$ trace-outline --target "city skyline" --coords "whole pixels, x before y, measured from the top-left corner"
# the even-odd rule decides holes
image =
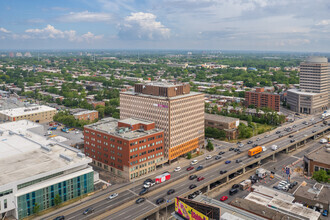
[[[330,48],[327,43],[329,39],[330,15],[329,11],[330,3],[324,0],[319,0],[318,4],[308,1],[282,1],[252,0],[247,1],[189,0],[136,1],[132,0],[113,1],[99,0],[92,3],[88,1],[39,1],[27,2],[23,1],[1,2],[0,25],[0,49],[7,49],[146,49],[199,49],[232,50],[309,51],[328,52]]]

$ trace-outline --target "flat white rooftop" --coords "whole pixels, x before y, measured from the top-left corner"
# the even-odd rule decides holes
[[[49,111],[56,111],[56,109],[48,106],[42,105],[41,106],[25,107],[16,108],[4,110],[0,111],[0,114],[3,114],[12,117],[18,117],[18,116],[34,114]]]
[[[44,137],[37,134],[29,130],[29,129],[41,126],[35,123],[25,120],[19,121],[0,124],[0,171],[1,175],[0,182],[0,186],[13,182],[23,180],[41,174],[45,174],[48,172],[65,170],[71,167],[78,166],[92,162],[90,158],[82,156],[83,157],[78,156],[79,150],[48,140]],[[41,144],[52,150],[49,151],[41,147]]]
[[[73,114],[74,116],[85,115],[83,114],[88,114],[93,113],[98,111],[95,110],[84,110],[86,111],[81,111]]]

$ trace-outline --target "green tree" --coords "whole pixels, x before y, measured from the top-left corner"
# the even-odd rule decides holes
[[[35,203],[33,207],[33,212],[34,214],[38,214],[40,210],[40,205],[37,203]]]
[[[318,182],[323,182],[327,183],[330,182],[330,175],[324,170],[318,170],[320,171],[315,171],[313,174],[312,178]]]
[[[206,147],[207,150],[212,151],[214,150],[214,147],[211,141],[209,140],[208,139],[208,143]]]
[[[56,194],[54,198],[54,202],[55,206],[57,206],[62,203],[62,200],[59,194]]]
[[[192,157],[191,152],[188,152],[187,155],[187,159],[191,159]]]

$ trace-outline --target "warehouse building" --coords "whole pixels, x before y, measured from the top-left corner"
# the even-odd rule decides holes
[[[0,145],[0,171],[1,175],[0,182],[0,216],[12,217],[16,219],[20,219],[34,214],[36,205],[42,211],[55,205],[55,197],[64,202],[91,192],[94,190],[94,170],[87,164],[92,162],[92,159],[88,158],[78,150],[65,145],[49,141],[44,137],[32,132],[41,125],[26,120],[22,120],[14,122],[10,122],[0,125],[0,134],[1,138]]]
[[[23,120],[27,120],[38,123],[42,123],[49,122],[53,120],[53,116],[57,113],[56,109],[48,106],[42,105],[38,106],[23,107],[10,109],[0,111],[0,120],[4,122],[8,122]]]

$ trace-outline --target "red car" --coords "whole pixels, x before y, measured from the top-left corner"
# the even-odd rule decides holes
[[[229,198],[226,196],[222,196],[220,199],[220,201],[225,201]]]
[[[203,176],[199,177],[198,176],[197,181],[201,181],[205,179],[205,177],[201,177]]]
[[[191,166],[187,168],[187,171],[193,170],[194,168],[195,167]]]

